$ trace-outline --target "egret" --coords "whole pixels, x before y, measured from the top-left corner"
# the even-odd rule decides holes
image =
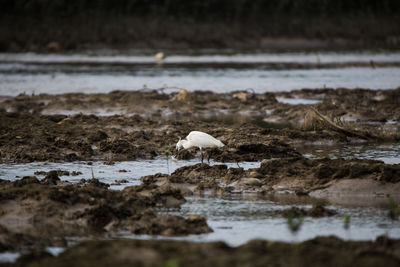
[[[186,138],[186,139],[181,140],[181,138],[179,138],[179,140],[176,145],[176,150],[185,149],[187,149],[193,147],[197,147],[200,149],[201,155],[201,162],[203,163],[204,156],[203,155],[203,148],[221,147],[225,146],[224,145],[221,141],[206,133],[199,131],[191,131]]]
[[[161,63],[164,58],[165,58],[165,54],[163,52],[159,52],[157,53],[156,53],[154,57],[158,63]]]

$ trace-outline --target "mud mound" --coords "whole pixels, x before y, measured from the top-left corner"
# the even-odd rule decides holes
[[[40,181],[34,176],[26,177],[14,182],[0,182],[0,205],[1,209],[0,220],[1,229],[0,234],[0,248],[18,250],[27,247],[41,248],[45,245],[59,244],[66,236],[77,236],[98,235],[106,231],[113,233],[123,230],[131,231],[135,234],[179,235],[196,234],[213,231],[207,226],[205,219],[199,216],[193,216],[186,219],[176,216],[156,216],[154,208],[167,207],[178,207],[185,201],[179,190],[166,186],[161,187],[155,186],[148,186],[128,187],[122,191],[107,190],[108,185],[100,182],[96,179],[89,180],[83,184],[72,184],[59,181],[56,171],[52,171],[47,177]],[[17,242],[8,242],[15,239]],[[18,224],[12,223],[17,220]],[[21,237],[19,242],[17,236]]]
[[[262,162],[260,168],[259,172],[264,175],[269,181],[284,180],[296,180],[304,185],[319,184],[323,184],[336,179],[353,179],[357,178],[368,179],[385,182],[391,182],[395,183],[400,181],[400,165],[388,165],[380,161],[355,159],[350,160],[338,159],[320,159],[314,160],[301,157],[295,157],[297,158],[283,159],[273,159]]]
[[[336,210],[329,209],[320,204],[316,204],[318,205],[314,205],[311,209],[306,209],[295,207],[291,207],[290,209],[282,210],[284,211],[279,211],[279,213],[286,217],[292,216],[297,217],[304,217],[308,216],[313,217],[320,217],[333,216],[337,214]]]
[[[250,169],[245,171],[243,168],[229,168],[225,165],[215,165],[199,164],[181,167],[170,175],[160,174],[147,176],[142,178],[143,183],[148,185],[163,184],[167,184],[174,188],[178,188],[185,194],[190,194],[210,190],[215,193],[237,193],[248,192],[271,193],[295,193],[301,195],[305,195],[312,191],[332,186],[341,181],[354,180],[355,183],[360,180],[371,181],[373,188],[382,188],[386,183],[397,184],[400,180],[400,165],[393,165],[385,164],[380,161],[351,159],[353,160],[335,159],[310,159],[300,156],[288,158],[276,158],[263,161],[259,168]],[[374,190],[370,190],[365,194],[369,194]]]

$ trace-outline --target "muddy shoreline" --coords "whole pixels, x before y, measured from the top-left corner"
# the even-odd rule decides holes
[[[254,261],[256,256],[260,265],[268,263],[298,265],[298,260],[307,264],[325,264],[327,259],[345,266],[366,266],[365,262],[393,265],[400,263],[399,241],[380,236],[375,242],[343,241],[333,237],[317,238],[296,245],[278,242],[252,241],[237,248],[231,248],[222,243],[193,243],[162,241],[150,241],[106,240],[85,242],[69,248],[58,257],[49,256],[44,250],[48,246],[68,247],[67,237],[98,238],[118,238],[118,232],[125,231],[135,234],[178,236],[207,233],[213,230],[207,225],[207,219],[196,214],[184,217],[158,214],[157,209],[179,209],[187,196],[207,194],[218,196],[247,193],[262,195],[287,194],[308,195],[322,199],[340,195],[367,195],[373,197],[400,196],[400,164],[386,164],[382,161],[359,159],[308,159],[296,150],[299,146],[317,144],[367,144],[398,143],[400,139],[400,90],[339,89],[307,89],[289,92],[257,94],[247,91],[218,94],[210,92],[191,92],[182,89],[168,95],[161,90],[117,91],[105,94],[21,95],[14,97],[2,97],[0,103],[0,159],[3,164],[45,161],[103,161],[109,164],[119,161],[166,157],[166,149],[179,160],[199,158],[198,149],[183,150],[176,154],[174,147],[179,137],[185,137],[192,129],[207,132],[224,142],[225,147],[207,150],[207,157],[222,163],[211,165],[203,163],[181,167],[169,175],[160,173],[142,177],[140,185],[127,187],[120,191],[108,189],[108,185],[90,176],[76,184],[58,179],[65,173],[56,170],[23,177],[14,181],[0,180],[0,251],[17,251],[24,254],[15,265],[60,265],[68,255],[79,255],[83,265],[87,261],[94,264],[102,258],[91,257],[98,246],[107,259],[124,264],[133,263],[157,265],[173,260],[183,264],[195,261],[200,264],[198,251],[209,251],[210,255],[221,254],[202,259],[209,264]],[[334,211],[317,206],[310,211],[292,210],[303,216],[331,216]],[[114,250],[123,251],[122,246],[145,256],[137,258],[119,254],[112,255]],[[314,104],[289,104],[282,102],[282,98],[294,100],[308,99],[315,100]],[[244,161],[262,162],[260,167],[245,170],[239,166]],[[229,168],[223,162],[235,162],[238,166]],[[258,259],[258,253],[268,251],[272,253]],[[320,263],[314,261],[319,255],[325,259]],[[279,256],[284,252],[290,254],[289,258]],[[173,250],[173,258],[164,256]],[[305,252],[310,253],[306,258],[299,257]],[[319,251],[318,255],[311,253],[316,247]]]

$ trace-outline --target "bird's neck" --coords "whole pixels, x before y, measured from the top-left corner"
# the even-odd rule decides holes
[[[190,141],[186,140],[182,140],[181,143],[182,141],[182,145],[184,149],[188,149],[188,148],[192,147],[192,145]]]

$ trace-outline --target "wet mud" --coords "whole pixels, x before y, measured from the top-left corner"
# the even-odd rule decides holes
[[[400,90],[377,90],[317,89],[294,91],[287,93],[276,93],[254,94],[250,91],[219,94],[208,92],[189,92],[185,90],[166,95],[162,90],[154,91],[149,90],[133,92],[116,91],[108,94],[96,94],[34,95],[23,95],[13,98],[4,97],[0,102],[0,159],[5,162],[100,160],[108,161],[119,160],[151,159],[157,156],[164,156],[168,146],[173,149],[179,138],[184,138],[192,129],[206,132],[221,140],[226,146],[221,149],[208,150],[208,156],[222,162],[258,161],[271,158],[292,157],[298,155],[293,146],[312,144],[325,144],[375,142],[398,142],[400,138]],[[277,96],[293,99],[304,98],[322,101],[312,105],[293,105],[277,102]],[[319,121],[311,115],[313,108],[331,119],[337,128]],[[198,150],[193,149],[174,155],[179,159],[187,159],[200,156]],[[337,130],[342,128],[347,131]]]
[[[240,167],[236,168],[229,168],[225,165],[209,165],[200,163],[195,165],[182,167],[178,169],[170,175],[159,174],[142,177],[143,184],[167,184],[180,190],[185,194],[200,194],[204,193],[221,194],[241,193],[248,192],[266,194],[289,193],[304,195],[334,188],[341,182],[346,181],[348,189],[366,181],[369,186],[358,187],[358,194],[371,195],[399,194],[395,192],[399,188],[400,174],[400,164],[394,165],[386,164],[380,161],[353,159],[349,160],[341,159],[310,159],[301,156],[264,160],[259,168],[253,168],[246,170]]]
[[[221,242],[205,243],[197,243],[170,241],[150,241],[130,240],[108,241],[96,241],[84,242],[69,249],[56,258],[48,254],[42,255],[33,254],[21,257],[15,265],[24,266],[109,266],[109,264],[115,264],[119,266],[208,266],[246,266],[252,262],[251,266],[360,266],[398,266],[400,262],[400,241],[379,236],[374,242],[368,241],[344,241],[335,237],[319,237],[314,239],[297,244],[256,240],[251,241],[239,247],[230,247]]]
[[[118,238],[118,233],[172,236],[207,233],[212,231],[205,218],[195,214],[186,217],[158,214],[158,209],[178,209],[185,201],[185,196],[208,194],[219,196],[234,194],[253,193],[264,195],[291,194],[324,197],[337,194],[377,196],[400,195],[400,165],[390,165],[381,161],[360,159],[310,159],[297,152],[298,146],[314,144],[321,145],[388,142],[395,143],[400,140],[400,90],[332,89],[303,90],[285,93],[253,94],[251,90],[221,94],[209,92],[191,92],[184,90],[169,94],[161,90],[145,90],[133,92],[116,91],[107,94],[21,95],[14,98],[0,97],[0,163],[44,161],[103,161],[109,164],[118,161],[174,156],[177,160],[199,158],[199,164],[181,167],[170,174],[157,174],[141,177],[142,185],[127,187],[121,191],[110,190],[107,185],[94,178],[72,183],[59,180],[59,176],[79,174],[73,170],[38,172],[12,182],[0,179],[0,251],[20,251],[23,255],[15,265],[50,266],[67,264],[73,258],[79,257],[79,264],[104,265],[109,263],[154,265],[173,264],[186,265],[190,263],[214,265],[223,265],[253,262],[257,265],[317,265],[368,266],[381,265],[398,266],[400,242],[382,237],[373,242],[346,242],[333,237],[318,238],[298,244],[262,241],[252,241],[237,248],[231,248],[222,243],[194,243],[163,241],[104,240],[84,242],[68,249],[57,258],[43,252],[47,246],[68,247],[68,237],[89,238]],[[206,159],[222,162],[234,162],[238,166],[229,168],[224,164],[200,163],[200,154],[197,148],[175,152],[175,143],[193,130],[207,132],[223,142],[226,146],[206,150]],[[294,208],[280,212],[280,217],[287,215],[321,217],[334,215],[336,211],[317,205],[309,210]],[[319,100],[313,105],[292,105],[277,101],[282,98]],[[261,162],[260,167],[246,170],[240,166],[243,161]],[[327,119],[315,116],[315,109]],[[115,177],[116,183],[126,182]],[[44,176],[41,181],[36,176]]]
[[[60,181],[57,175],[57,171],[51,171],[44,179],[39,180],[34,176],[28,176],[14,182],[0,180],[0,251],[15,250],[19,251],[43,249],[48,246],[67,246],[66,238],[71,236],[80,237],[94,236],[103,237],[107,234],[111,237],[121,231],[129,231],[134,234],[147,234],[171,236],[206,233],[212,231],[207,224],[205,218],[197,215],[191,215],[186,218],[178,216],[158,216],[155,208],[179,208],[185,201],[180,191],[167,186],[145,185],[128,187],[121,191],[109,190],[109,186],[95,179],[83,180],[77,184]]]

